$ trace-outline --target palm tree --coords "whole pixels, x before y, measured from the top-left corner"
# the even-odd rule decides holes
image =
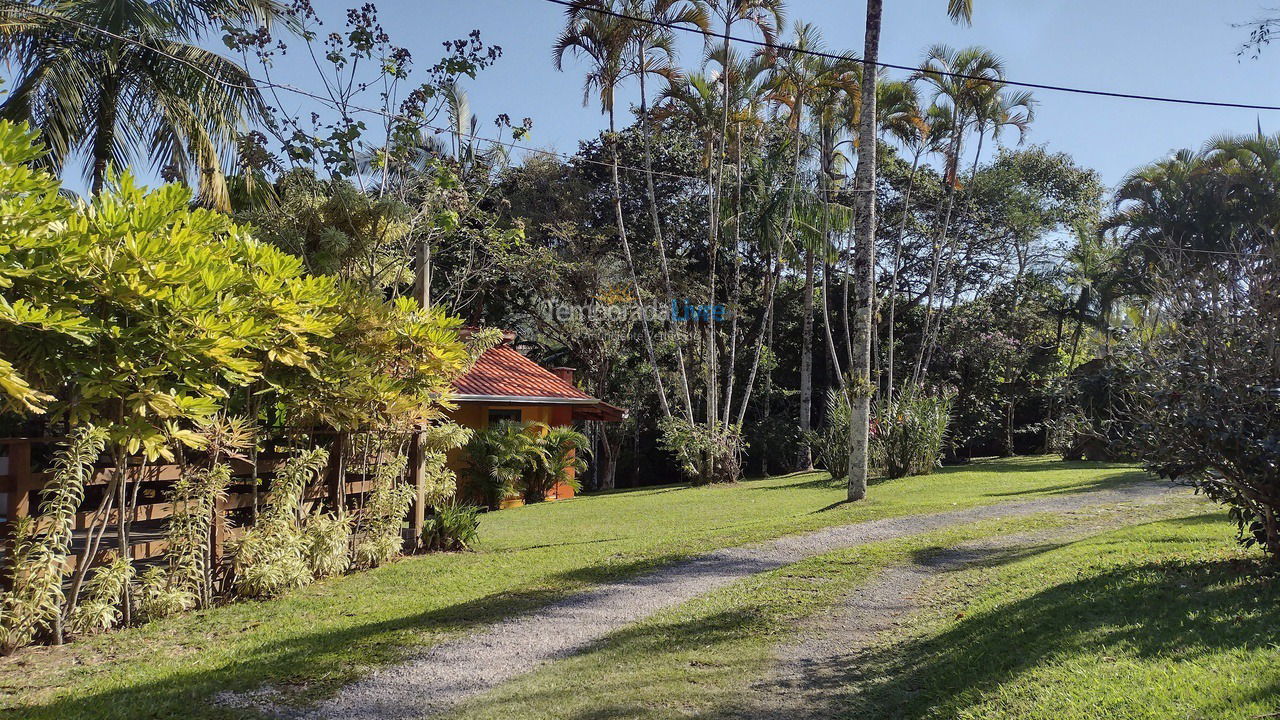
[[[993,54],[979,46],[957,50],[944,45],[936,45],[929,48],[918,76],[933,86],[935,104],[950,111],[950,147],[945,151],[943,178],[945,191],[942,201],[945,205],[943,220],[933,247],[930,276],[926,294],[926,313],[912,378],[917,383],[923,378],[926,362],[925,351],[934,335],[935,301],[945,257],[954,256],[954,251],[944,253],[958,186],[958,173],[965,132],[979,115],[989,113],[987,109],[998,90],[1004,71],[1003,62]]]
[[[633,21],[598,12],[582,12],[576,6],[568,9],[566,27],[552,49],[555,69],[563,71],[564,54],[569,53],[587,58],[591,64],[584,80],[584,105],[588,104],[593,91],[597,92],[602,111],[608,118],[608,140],[611,156],[612,201],[617,229],[639,313],[643,339],[648,360],[653,372],[656,390],[664,417],[670,418],[672,414],[647,317],[643,310],[643,296],[629,242],[622,209],[615,111],[615,97],[618,86],[629,73],[628,62],[635,39]]]
[[[13,88],[0,109],[0,117],[27,122],[38,128],[49,151],[44,160],[56,173],[81,152],[87,157],[85,174],[93,193],[102,190],[110,167],[125,168],[144,155],[167,177],[194,180],[202,204],[229,211],[226,171],[237,163],[236,138],[244,127],[265,117],[267,110],[256,84],[243,67],[197,44],[226,23],[234,25],[264,25],[288,13],[278,0],[38,0],[8,4],[0,13],[0,54],[17,68]]]
[[[786,122],[792,133],[793,168],[789,206],[785,220],[794,225],[796,198],[801,182],[801,160],[808,143],[804,131],[805,115],[811,96],[819,91],[826,73],[834,70],[834,66],[820,63],[818,57],[809,53],[823,51],[822,36],[815,26],[797,21],[793,29],[793,38],[786,49],[778,55],[772,74],[772,98],[779,107],[787,109]],[[793,243],[798,249],[803,248],[804,278],[802,341],[798,423],[802,438],[807,436],[811,426],[812,403],[813,337],[813,312],[815,296],[815,249],[812,244]],[[812,453],[808,440],[801,440],[797,462],[800,468],[812,468]]]
[[[857,234],[855,268],[857,284],[857,324],[854,336],[855,362],[851,370],[856,384],[851,395],[850,440],[850,455],[847,496],[850,501],[865,498],[868,475],[868,450],[871,390],[870,386],[872,311],[875,282],[876,199],[873,191],[876,185],[877,121],[876,103],[877,97],[876,67],[883,11],[883,0],[868,0],[867,4],[863,59],[862,108],[859,132],[858,165],[855,181],[855,190],[863,190],[858,196],[863,208],[861,225]],[[970,22],[972,15],[972,0],[948,0],[947,9],[953,21]]]

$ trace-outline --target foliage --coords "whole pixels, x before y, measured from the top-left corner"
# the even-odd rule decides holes
[[[421,447],[423,467],[424,504],[429,507],[439,507],[454,498],[457,492],[458,482],[457,474],[448,466],[448,451],[465,446],[472,435],[472,430],[451,422],[442,422],[426,426],[420,429]]]
[[[483,430],[475,431],[465,447],[468,460],[468,477],[471,487],[477,491],[490,509],[498,509],[503,501],[520,490],[526,476],[546,466],[548,459],[547,449],[539,441],[538,435],[547,429],[542,423],[516,422],[504,420]]]
[[[470,549],[478,535],[479,516],[480,510],[478,506],[460,503],[456,500],[451,500],[440,505],[434,506],[434,512],[426,521],[421,540],[424,548],[430,551],[458,551]]]
[[[364,507],[357,513],[353,532],[355,539],[352,561],[352,566],[358,569],[377,567],[399,554],[404,545],[402,529],[406,515],[414,498],[415,487],[402,481],[408,460],[403,454],[391,460],[380,463],[372,476],[373,487],[366,498]]]
[[[1280,368],[1277,364],[1277,339],[1280,335],[1280,309],[1273,279],[1266,285],[1254,285],[1234,301],[1216,306],[1192,295],[1192,304],[1184,305],[1170,329],[1155,340],[1132,349],[1139,360],[1128,389],[1132,405],[1125,410],[1136,420],[1129,437],[1131,450],[1153,473],[1196,488],[1212,499],[1229,506],[1244,545],[1255,545],[1280,562]]]
[[[167,584],[173,591],[190,593],[195,603],[208,603],[212,595],[209,561],[209,546],[217,501],[224,496],[231,479],[231,469],[226,463],[219,463],[210,468],[191,468],[170,489],[169,498],[174,507],[166,532]]]
[[[128,557],[112,553],[112,557],[106,562],[98,566],[85,586],[85,596],[76,607],[70,619],[70,626],[75,632],[82,633],[109,630],[122,619],[119,607],[130,587],[135,574],[134,566]]]
[[[564,484],[578,493],[581,489],[580,475],[586,471],[587,464],[584,456],[589,453],[590,441],[585,435],[567,426],[538,428],[542,431],[535,438],[544,451],[538,455],[539,463],[533,470],[524,476],[524,493],[526,502],[537,502],[545,500],[546,496],[559,484]]]
[[[191,180],[199,184],[201,203],[225,210],[229,207],[225,177],[239,161],[239,133],[246,124],[269,116],[256,81],[240,65],[201,46],[209,31],[267,24],[283,12],[284,4],[259,0],[233,0],[125,3],[105,9],[97,0],[71,0],[67,2],[8,3],[1,13],[6,29],[0,40],[0,54],[15,67],[14,86],[0,109],[0,118],[31,122],[41,130],[52,151],[43,159],[57,174],[76,157],[88,160],[85,172],[95,192],[103,187],[110,164],[122,169],[144,156],[170,179]]]
[[[6,654],[33,641],[40,632],[52,630],[63,607],[63,579],[78,508],[83,499],[86,480],[104,447],[107,433],[101,428],[89,425],[74,429],[65,445],[54,457],[50,477],[41,491],[39,527],[31,517],[23,517],[17,522],[0,579],[0,654]]]
[[[258,520],[231,548],[235,593],[247,597],[271,597],[291,588],[305,586],[314,576],[304,554],[307,548],[301,515],[302,502],[307,487],[328,462],[328,452],[322,447],[296,454],[286,462],[277,474],[267,499],[267,506],[260,512]]]
[[[308,518],[303,529],[302,538],[303,546],[302,553],[306,564],[314,578],[322,578],[345,573],[351,565],[351,520],[346,517],[338,517],[331,514],[315,514]]]
[[[660,423],[662,448],[674,456],[681,471],[689,481],[695,485],[736,482],[741,474],[741,461],[745,446],[738,425],[717,425],[712,430],[704,426],[692,424],[681,418],[671,417]]]
[[[893,478],[930,473],[939,466],[948,430],[955,392],[948,390],[929,392],[918,386],[906,386],[874,407],[874,415],[870,441],[873,464],[883,468],[888,477]]]
[[[821,430],[815,433],[811,442],[816,454],[816,459],[821,466],[829,472],[833,479],[844,478],[848,476],[850,407],[846,395],[836,389],[828,389],[825,403],[825,422]]]

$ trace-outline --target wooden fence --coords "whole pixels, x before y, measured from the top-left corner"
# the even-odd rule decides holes
[[[258,453],[256,465],[244,460],[231,460],[233,478],[225,496],[217,503],[211,549],[215,562],[222,562],[225,543],[243,533],[268,493],[276,472],[291,455],[289,448],[299,445],[299,435],[277,437],[265,443],[266,451]],[[39,522],[40,491],[50,475],[46,469],[64,438],[0,438],[0,545],[13,534],[14,523],[21,517],[33,517]],[[393,454],[356,456],[352,449],[360,433],[307,432],[304,448],[318,446],[330,449],[329,464],[322,478],[306,489],[304,511],[319,508],[341,514],[360,508],[373,485],[372,466]],[[128,516],[130,555],[140,562],[161,556],[165,550],[165,521],[175,513],[169,490],[183,469],[174,464],[144,464],[136,457],[129,462],[129,494],[138,500]],[[98,511],[115,471],[105,457],[95,467],[75,519],[71,563],[74,568],[89,542],[90,528],[96,524],[102,539],[91,565],[100,562],[107,551],[117,552],[116,532],[122,513],[114,506],[106,514],[105,532]],[[409,451],[408,481],[415,483],[418,499],[410,515],[406,538],[412,547],[420,536],[425,518],[424,481],[418,437],[414,436],[405,444]]]

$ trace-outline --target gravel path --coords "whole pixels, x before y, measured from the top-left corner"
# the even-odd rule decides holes
[[[859,665],[862,652],[884,640],[884,634],[899,624],[905,616],[929,604],[920,595],[935,587],[943,575],[977,565],[1007,561],[1035,550],[1038,544],[1049,543],[1055,546],[1132,524],[1181,515],[1187,510],[1185,505],[1172,504],[1138,515],[1125,511],[1102,514],[1082,512],[1082,517],[1064,527],[971,540],[913,563],[889,568],[845,597],[834,610],[811,615],[798,625],[794,639],[775,648],[775,662],[766,676],[739,700],[744,709],[726,715],[743,720],[773,720],[784,716],[790,720],[817,720],[846,715],[851,675]]]
[[[570,656],[619,628],[757,573],[769,571],[820,554],[882,540],[895,539],[976,521],[1046,512],[1065,512],[1090,506],[1127,502],[1159,502],[1177,491],[1166,485],[1152,482],[1121,488],[1003,503],[934,514],[904,516],[828,528],[756,544],[713,551],[627,580],[601,585],[525,615],[504,620],[474,634],[430,647],[403,664],[380,669],[310,710],[288,716],[313,720],[396,720],[427,717],[445,711],[461,701],[562,657]],[[272,712],[272,692],[269,688],[223,700],[229,704]]]

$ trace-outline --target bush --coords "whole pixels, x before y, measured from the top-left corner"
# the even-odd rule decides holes
[[[833,479],[845,478],[848,474],[850,406],[844,395],[837,390],[831,389],[827,392],[826,405],[826,422],[820,431],[812,434],[811,443],[815,451],[818,464],[829,472]]]
[[[691,424],[685,420],[671,416],[660,423],[661,436],[660,443],[663,449],[673,454],[683,474],[693,485],[736,482],[741,475],[743,451],[745,447],[739,427],[735,425],[716,425],[714,430],[702,424]]]
[[[1133,346],[1133,359],[1132,414],[1136,421],[1129,435],[1129,450],[1140,458],[1147,470],[1190,487],[1229,507],[1243,545],[1258,545],[1275,560],[1280,561],[1280,365],[1277,339],[1280,335],[1280,303],[1274,278],[1256,279],[1240,298],[1214,305],[1193,288],[1177,299],[1181,310],[1172,324],[1152,340]]]
[[[939,466],[944,443],[946,439],[954,393],[949,391],[929,393],[919,387],[907,386],[875,408],[871,437],[871,452],[873,464],[883,468],[888,477],[896,478],[927,473]]]
[[[304,554],[306,545],[299,519],[301,505],[306,487],[327,464],[328,454],[324,448],[317,448],[292,457],[278,473],[267,501],[267,506],[260,514],[257,521],[231,549],[237,594],[248,597],[271,597],[291,588],[304,586],[312,580],[313,574]]]
[[[581,489],[580,474],[586,471],[587,464],[583,456],[589,452],[590,441],[586,436],[568,427],[549,427],[535,439],[544,452],[535,454],[538,463],[534,470],[524,476],[524,493],[526,502],[542,502],[558,483],[566,485],[576,493]]]
[[[549,458],[546,448],[539,442],[538,433],[547,427],[540,423],[502,421],[490,427],[475,432],[465,446],[469,462],[468,474],[470,482],[490,509],[498,509],[503,501],[523,488],[525,476],[546,467]]]
[[[434,514],[426,519],[421,542],[427,551],[459,551],[469,549],[477,537],[479,521],[480,507],[451,500],[435,508]]]
[[[400,553],[404,544],[401,532],[406,515],[414,499],[414,487],[401,480],[408,462],[405,456],[398,456],[394,460],[380,464],[374,474],[374,485],[357,517],[355,525],[356,540],[352,565],[359,569],[375,567],[391,559]]]

